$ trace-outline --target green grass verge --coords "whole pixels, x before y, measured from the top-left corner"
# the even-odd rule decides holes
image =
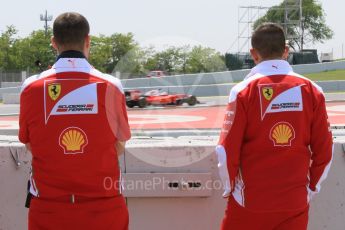
[[[318,73],[304,74],[304,76],[314,81],[319,81],[336,80],[345,80],[345,70],[338,70],[334,71],[327,71]]]
[[[304,76],[314,81],[320,81],[337,80],[345,80],[345,70],[338,70],[334,71],[327,71],[318,73],[302,74]],[[238,83],[242,81],[234,81],[234,83]]]

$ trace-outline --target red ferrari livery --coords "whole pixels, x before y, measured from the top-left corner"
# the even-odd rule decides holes
[[[129,108],[133,108],[135,106],[142,108],[146,107],[148,105],[182,105],[183,103],[187,103],[188,105],[193,106],[198,103],[199,103],[196,97],[192,95],[180,94],[169,94],[166,92],[162,92],[159,90],[153,90],[149,91],[144,94],[139,90],[130,90],[125,92],[126,98],[126,103]]]

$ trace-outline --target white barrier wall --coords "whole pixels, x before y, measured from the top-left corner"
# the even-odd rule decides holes
[[[4,88],[0,88],[0,100],[3,100],[4,99],[4,95],[9,94],[16,94],[19,99],[19,95],[21,87],[17,86],[18,87],[10,87]]]
[[[139,87],[134,89],[140,89],[144,93],[150,90],[154,90],[158,88],[170,93],[175,93],[190,94],[194,95],[198,97],[221,96],[228,96],[231,89],[237,83],[228,83],[226,84],[200,85],[194,85],[190,86],[186,85],[158,86],[160,87]],[[321,81],[315,82],[326,92],[341,92],[345,91],[345,80],[343,81]],[[0,96],[2,90],[6,90],[6,93],[3,93],[2,99],[4,104],[19,104],[20,99],[19,97],[19,93],[20,87],[14,88],[0,89]]]
[[[17,93],[7,93],[5,94],[4,94],[2,99],[4,104],[20,104],[20,95]]]
[[[345,69],[345,61],[336,61],[334,62],[329,62],[313,64],[295,65],[293,67],[294,71],[300,74],[313,73],[317,73],[327,71],[340,70]]]
[[[126,150],[126,157],[121,159],[121,165],[125,179],[124,183],[125,193],[130,214],[130,230],[154,230],[158,229],[171,230],[181,229],[186,230],[194,229],[203,230],[218,229],[224,212],[226,202],[221,196],[222,191],[219,186],[219,182],[217,166],[217,160],[213,151],[217,138],[209,137],[197,137],[191,138],[184,137],[176,139],[172,138],[164,139],[135,139],[130,142]],[[15,138],[0,137],[0,192],[0,229],[13,230],[19,230],[26,229],[26,219],[27,211],[24,207],[27,176],[29,172],[30,160],[30,153],[26,153],[23,147],[16,142]],[[332,167],[327,180],[323,183],[321,194],[317,195],[311,205],[309,230],[343,230],[345,226],[345,163],[343,144],[345,139],[336,139],[335,153]],[[21,165],[17,166],[15,160],[8,149],[18,150],[18,158]],[[193,184],[200,183],[201,187],[197,188],[189,185],[189,182]],[[205,186],[210,180],[211,186]],[[134,181],[137,185],[132,187]]]
[[[203,85],[222,84],[242,81],[247,74],[248,74],[250,70],[238,70],[234,71],[230,71],[211,73],[207,73],[191,74],[170,76],[158,78],[129,79],[121,80],[125,88],[150,87],[156,87],[180,86]],[[345,69],[345,61],[338,61],[336,62],[322,63],[301,65],[297,65],[293,66],[294,71],[300,74],[313,73],[343,69]]]
[[[1,82],[1,88],[16,87],[20,87],[22,84],[22,82]]]
[[[227,96],[235,83],[241,81],[249,72],[249,70],[239,70],[235,71],[231,71],[211,73],[190,74],[171,76],[156,78],[126,79],[121,81],[125,89],[139,89],[145,92],[155,89],[160,88],[171,93],[181,93],[192,94],[196,96]],[[296,72],[301,74],[337,70],[340,69],[345,69],[345,61],[337,61],[339,62],[322,63],[316,64],[300,65],[292,66]],[[6,84],[0,88],[0,99],[6,104],[17,103],[19,100],[20,87],[11,87],[13,86],[17,86],[18,83],[9,83],[8,88],[4,88]],[[345,81],[324,81],[320,82],[317,82],[324,90],[326,92],[345,91]]]

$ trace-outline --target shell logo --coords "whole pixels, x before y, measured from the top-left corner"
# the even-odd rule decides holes
[[[276,146],[291,146],[291,143],[292,141],[295,137],[295,131],[293,127],[290,123],[286,122],[279,122],[273,126],[270,132],[270,138],[273,142],[275,147]]]
[[[77,127],[70,127],[66,129],[60,134],[59,141],[60,146],[63,148],[65,154],[72,154],[83,153],[85,147],[88,143],[87,137],[84,131],[81,129]]]

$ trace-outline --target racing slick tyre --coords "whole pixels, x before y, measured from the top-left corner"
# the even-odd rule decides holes
[[[179,106],[183,104],[183,100],[176,100],[176,105]]]
[[[195,96],[190,96],[192,97],[188,98],[187,102],[189,106],[193,106],[197,104],[197,100]]]
[[[139,98],[138,103],[137,101],[139,108],[145,108],[147,106],[147,102],[145,97],[141,97],[143,98]]]
[[[135,106],[135,102],[131,101],[126,101],[126,104],[128,108],[133,108]]]

